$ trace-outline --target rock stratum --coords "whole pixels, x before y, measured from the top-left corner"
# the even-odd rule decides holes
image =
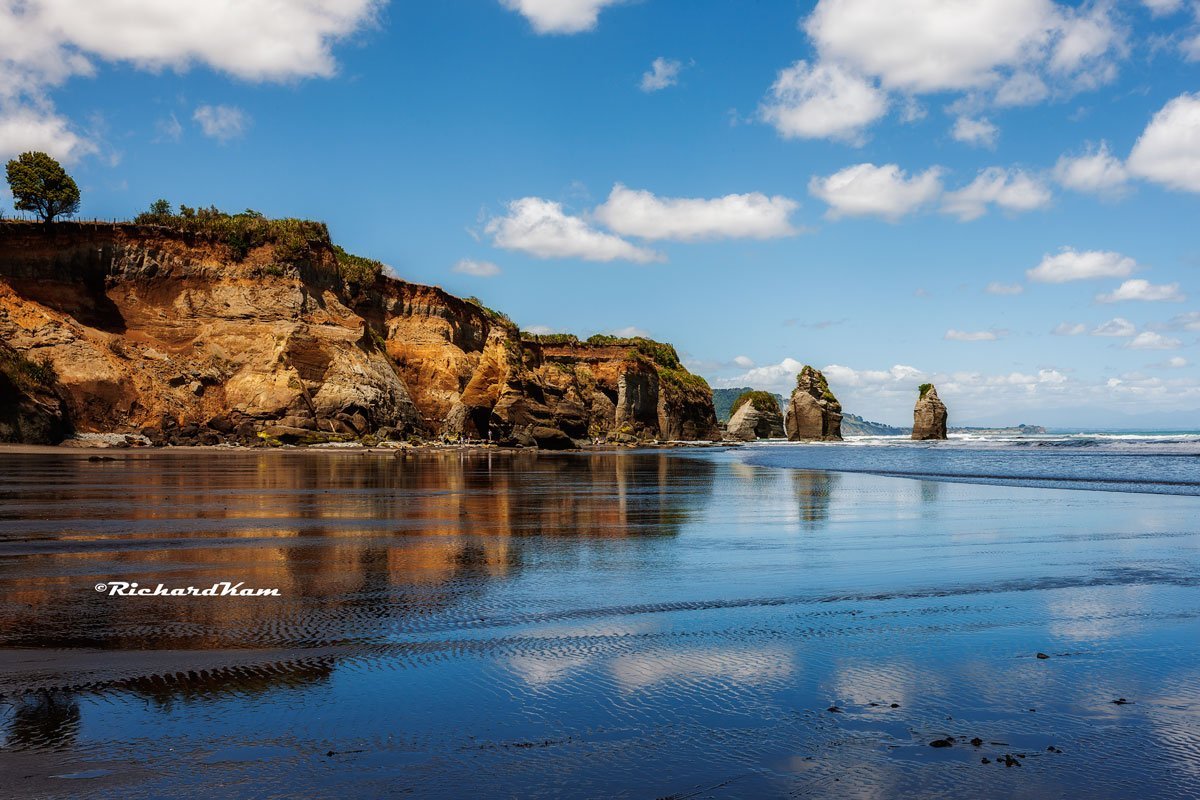
[[[947,440],[947,408],[937,395],[936,387],[932,384],[923,384],[919,389],[919,396],[914,408],[914,424],[911,438],[915,440]]]
[[[357,259],[332,246],[323,224],[286,221],[286,236],[247,238],[239,231],[212,236],[160,225],[61,223],[48,227],[22,222],[0,222],[0,440],[52,444],[72,432],[136,433],[155,444],[308,443],[344,439],[457,437],[565,449],[599,436],[614,441],[718,439],[720,435],[707,382],[683,368],[673,347],[646,339],[524,335],[504,315],[438,289],[352,268]]]
[[[841,428],[842,414],[841,405],[830,390],[826,378],[818,369],[805,365],[797,377],[797,385],[790,397],[785,418],[785,426],[788,439],[792,441],[817,440],[838,441],[842,440]]]

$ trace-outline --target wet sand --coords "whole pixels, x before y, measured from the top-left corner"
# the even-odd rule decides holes
[[[229,451],[216,457],[169,451],[119,450],[114,461],[88,462],[89,451],[7,453],[0,486],[0,789],[17,797],[159,797],[211,792],[230,797],[1156,797],[1200,795],[1200,498],[979,485],[749,466],[732,453],[502,454],[486,451],[385,454]],[[97,582],[204,586],[225,579],[281,590],[278,598],[116,597],[95,591]]]

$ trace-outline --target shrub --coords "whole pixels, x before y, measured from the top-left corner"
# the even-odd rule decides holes
[[[47,357],[35,361],[14,350],[5,349],[0,351],[0,372],[7,374],[12,381],[19,386],[26,389],[43,389],[51,387],[57,380],[57,375],[52,363]]]
[[[486,316],[494,322],[499,322],[511,327],[516,327],[514,322],[507,314],[498,311],[487,306],[478,298],[473,296],[468,296],[465,301],[477,307]]]
[[[314,248],[329,246],[328,230],[324,223],[290,218],[269,219],[260,212],[250,209],[232,215],[214,207],[194,208],[180,204],[179,214],[172,214],[168,202],[160,199],[151,205],[148,211],[138,215],[134,221],[138,224],[161,225],[180,232],[205,238],[222,243],[228,249],[231,260],[242,261],[257,247],[269,244],[275,247],[275,260],[284,266],[294,266],[306,259]]]
[[[379,261],[349,253],[340,246],[334,245],[340,274],[347,283],[357,286],[368,286],[374,284],[383,271],[384,265]]]
[[[577,335],[566,333],[535,334],[525,331],[521,331],[520,336],[522,340],[543,344],[558,345],[577,345],[581,343]]]
[[[933,384],[929,383],[924,383],[919,386],[919,397],[924,398],[933,387]]]

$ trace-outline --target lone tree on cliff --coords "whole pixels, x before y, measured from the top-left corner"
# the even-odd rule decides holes
[[[54,158],[43,152],[34,151],[25,153],[7,162],[7,180],[14,198],[14,207],[18,210],[35,212],[45,223],[52,223],[57,216],[69,216],[78,212],[80,201],[80,192],[75,182]]]

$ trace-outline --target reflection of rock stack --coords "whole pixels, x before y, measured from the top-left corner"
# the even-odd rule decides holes
[[[947,408],[937,395],[936,387],[932,384],[923,384],[920,388],[919,397],[914,409],[914,421],[912,439],[917,440],[947,440]]]
[[[788,403],[785,425],[788,439],[792,441],[811,440],[841,440],[841,405],[830,390],[825,376],[818,370],[806,365],[797,377],[797,384]]]
[[[743,393],[733,402],[731,418],[727,426],[727,432],[730,438],[745,441],[751,441],[757,439],[784,438],[785,434],[783,415],[775,396],[767,392],[751,390]]]

